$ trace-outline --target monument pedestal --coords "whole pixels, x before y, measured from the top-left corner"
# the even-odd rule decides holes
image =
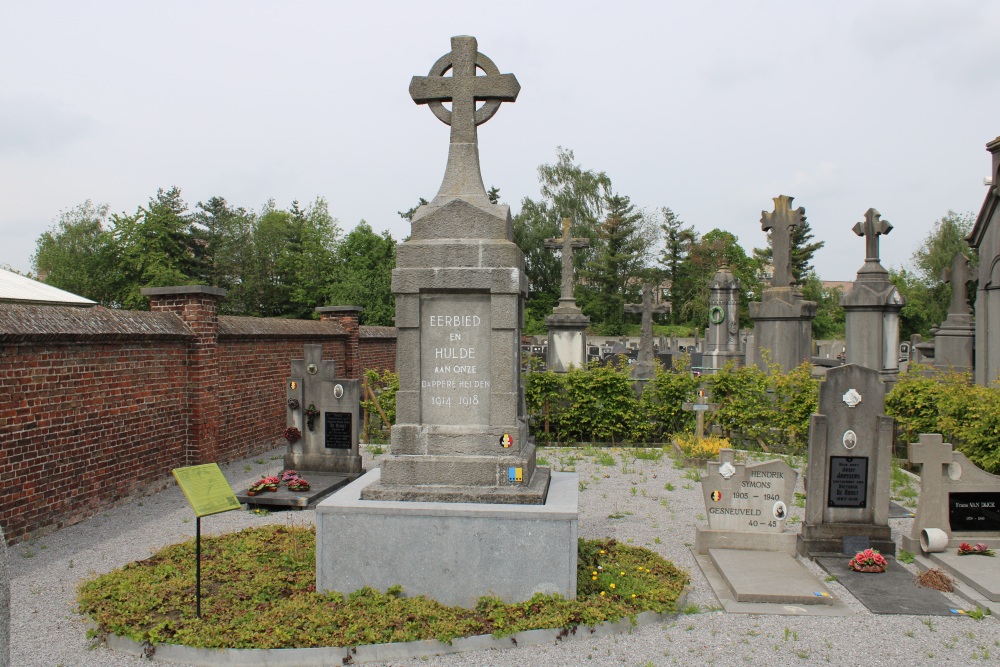
[[[473,607],[481,596],[494,595],[509,603],[527,600],[537,593],[557,593],[571,598],[576,596],[577,558],[578,476],[574,473],[552,473],[545,505],[530,505],[361,500],[362,490],[378,482],[382,471],[376,468],[322,502],[317,506],[317,590],[348,593],[367,586],[383,591],[396,584],[403,586],[405,596],[425,595],[444,604]]]
[[[562,373],[569,371],[570,367],[585,368],[587,361],[587,346],[586,331],[590,318],[582,314],[580,310],[574,306],[565,308],[557,306],[551,315],[545,318],[545,323],[548,329],[548,339],[547,370]]]
[[[833,523],[813,524],[803,523],[797,542],[797,549],[800,556],[814,558],[828,556],[845,556],[844,545],[844,538],[857,537],[868,538],[869,546],[887,557],[895,554],[896,546],[892,539],[890,527],[863,523]]]
[[[763,290],[762,302],[750,302],[750,319],[755,322],[752,359],[760,369],[768,371],[768,362],[779,365],[781,371],[786,373],[811,358],[811,324],[816,315],[817,303],[810,301],[805,301],[799,291],[792,287],[774,287]],[[763,353],[765,349],[769,351],[766,357]]]
[[[973,317],[967,314],[950,315],[941,325],[934,337],[934,366],[945,371],[953,371],[963,373],[972,373],[974,369],[975,325]]]

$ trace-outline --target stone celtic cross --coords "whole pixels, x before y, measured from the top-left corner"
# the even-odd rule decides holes
[[[477,134],[476,127],[488,121],[496,112],[502,102],[514,102],[521,87],[513,74],[501,74],[493,61],[478,51],[476,38],[469,36],[456,36],[451,39],[452,50],[434,63],[427,76],[413,76],[409,88],[410,96],[418,104],[427,104],[437,118],[452,128],[447,169],[438,197],[452,197],[466,195],[486,197],[479,166]],[[450,111],[444,107],[444,101],[453,103]],[[477,67],[485,72],[485,76],[476,76]],[[476,103],[485,102],[478,110]],[[451,76],[444,76],[451,69]]]
[[[803,206],[793,210],[791,206],[794,197],[782,195],[773,198],[775,208],[773,212],[762,211],[761,223],[763,232],[771,231],[772,261],[774,269],[770,287],[789,287],[792,283],[791,256],[791,236],[794,227],[803,225],[805,221],[805,210]]]
[[[854,225],[853,230],[856,235],[865,237],[866,241],[866,262],[872,262],[877,263],[880,261],[879,252],[879,236],[889,233],[893,227],[889,222],[880,218],[880,213],[873,208],[869,208],[865,215],[865,220]]]
[[[641,313],[642,317],[640,344],[638,358],[638,363],[651,363],[653,358],[652,329],[652,317],[654,313],[666,313],[670,311],[669,305],[664,303],[654,304],[653,299],[654,285],[648,282],[643,284],[642,294],[643,298],[641,304],[625,304],[624,311],[630,313]]]
[[[562,229],[563,233],[561,238],[545,239],[544,244],[546,248],[562,250],[562,264],[560,304],[565,305],[574,302],[573,279],[573,250],[590,247],[590,240],[586,238],[573,238],[571,233],[572,229],[572,218],[564,218],[562,222]]]

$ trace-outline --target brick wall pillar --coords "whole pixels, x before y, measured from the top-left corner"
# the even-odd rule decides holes
[[[151,311],[172,312],[182,319],[196,336],[188,351],[188,401],[190,418],[186,443],[185,459],[187,466],[218,461],[218,432],[221,415],[217,391],[218,379],[218,302],[226,295],[226,290],[214,287],[195,286],[147,288],[140,291],[150,299]]]
[[[364,369],[361,364],[359,347],[360,329],[359,320],[360,314],[364,308],[360,306],[327,306],[314,309],[320,314],[321,321],[334,321],[340,324],[348,336],[345,346],[345,368],[337,371],[340,376],[347,379],[360,379]]]

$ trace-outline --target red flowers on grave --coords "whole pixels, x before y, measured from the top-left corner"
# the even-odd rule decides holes
[[[974,555],[995,556],[995,552],[984,543],[978,543],[971,547],[968,543],[962,542],[958,548],[958,555]]]
[[[886,571],[887,565],[886,559],[876,550],[870,548],[857,553],[853,559],[849,562],[849,568],[857,572],[874,573],[881,573]]]
[[[301,437],[301,432],[297,427],[292,426],[285,429],[283,434],[285,439],[291,444],[297,442]]]
[[[290,491],[306,491],[310,489],[310,484],[294,470],[285,470],[281,477],[281,482],[285,483]]]

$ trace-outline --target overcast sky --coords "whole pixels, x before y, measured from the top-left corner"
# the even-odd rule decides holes
[[[1000,134],[1000,3],[956,0],[945,2],[690,2],[448,2],[250,2],[5,2],[0,10],[0,200],[1,264],[28,271],[36,239],[64,211],[88,199],[109,204],[113,212],[134,212],[162,187],[179,186],[190,207],[217,194],[235,205],[258,209],[271,197],[282,207],[323,196],[345,230],[362,219],[402,240],[409,227],[396,213],[437,192],[447,159],[448,128],[410,99],[407,85],[449,50],[451,35],[474,34],[483,53],[521,82],[520,96],[479,129],[483,177],[516,212],[523,196],[538,197],[537,165],[555,160],[558,145],[572,149],[583,167],[607,172],[616,190],[643,208],[669,207],[702,234],[716,227],[733,232],[747,250],[767,243],[759,219],[778,194],[792,195],[825,245],[814,260],[822,279],[849,280],[863,263],[865,242],[850,231],[871,206],[896,227],[882,242],[883,265],[903,267],[935,221],[950,210],[979,212],[991,161],[983,146]]]

